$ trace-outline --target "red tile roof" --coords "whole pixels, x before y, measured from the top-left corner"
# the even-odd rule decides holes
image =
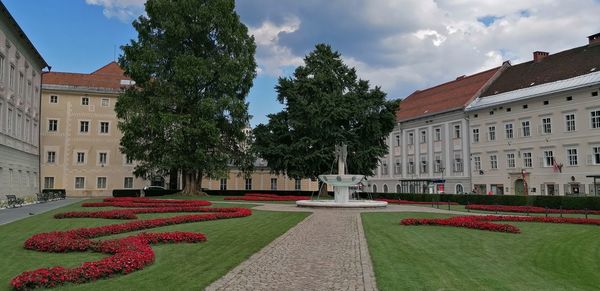
[[[72,86],[76,87],[97,88],[105,89],[120,90],[123,86],[121,83],[122,80],[131,80],[125,76],[123,71],[116,62],[112,62],[89,74],[60,72],[47,72],[42,75],[42,84]]]
[[[492,69],[469,76],[460,77],[455,80],[423,90],[418,90],[401,101],[400,107],[396,114],[397,121],[403,121],[463,108],[474,98],[498,71],[502,67],[497,67]]]

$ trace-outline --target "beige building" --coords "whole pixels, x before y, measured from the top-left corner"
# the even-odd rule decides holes
[[[13,194],[22,197],[35,195],[39,190],[39,139],[41,71],[47,64],[8,11],[4,4],[0,1],[0,191],[0,195]]]
[[[68,196],[111,196],[114,189],[142,188],[150,183],[133,175],[134,163],[119,151],[121,134],[117,127],[117,119],[114,107],[122,87],[133,84],[125,75],[117,63],[112,62],[90,74],[51,72],[43,74],[42,94],[41,139],[41,184],[43,189],[65,189]]]
[[[600,34],[590,36],[587,45],[556,53],[534,52],[534,60],[509,67],[486,91],[465,109],[470,126],[472,182],[477,193],[484,193],[519,195],[549,195],[596,194],[600,193],[592,187],[593,180],[585,176],[600,174]]]

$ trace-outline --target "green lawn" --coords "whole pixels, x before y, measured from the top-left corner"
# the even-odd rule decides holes
[[[156,254],[156,261],[142,270],[129,274],[80,285],[66,285],[56,289],[65,290],[200,290],[214,281],[308,216],[308,213],[273,212],[254,210],[250,217],[175,225],[145,230],[149,232],[180,231],[200,232],[207,235],[207,242],[195,244],[171,244],[152,246]],[[0,285],[0,290],[8,290],[10,280],[21,272],[38,268],[56,266],[75,267],[83,262],[100,259],[104,255],[90,252],[58,254],[46,253],[22,249],[23,242],[33,234],[55,230],[64,230],[81,227],[90,227],[125,222],[120,220],[86,219],[88,218],[58,220],[51,217],[57,212],[91,210],[95,208],[81,208],[78,203],[69,206],[5,225],[0,226]],[[139,216],[143,219],[171,216],[178,214],[148,214]],[[247,206],[242,204],[220,204],[214,203],[215,207]],[[120,236],[127,236],[136,232],[131,232]],[[100,239],[112,238],[107,236]]]
[[[530,223],[511,223],[521,228],[522,234],[512,234],[448,227],[424,226],[401,226],[398,222],[404,217],[446,217],[442,215],[419,213],[364,213],[362,216],[377,281],[377,285],[380,290],[588,290],[597,289],[600,284],[600,245],[600,228],[596,226],[566,225]]]

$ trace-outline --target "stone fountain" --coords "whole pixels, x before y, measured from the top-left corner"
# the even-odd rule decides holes
[[[355,200],[351,199],[350,187],[357,185],[364,179],[364,175],[360,175],[346,174],[345,172],[347,153],[347,146],[343,144],[335,147],[335,151],[338,164],[338,174],[326,175],[319,175],[319,179],[327,185],[332,185],[334,189],[334,200],[299,200],[296,204],[301,207],[318,207],[341,208],[373,208],[386,207],[388,202],[369,200]]]

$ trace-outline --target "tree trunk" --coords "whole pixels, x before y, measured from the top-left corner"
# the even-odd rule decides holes
[[[198,194],[199,190],[197,187],[198,184],[197,179],[197,172],[188,170],[187,172],[186,170],[184,176],[183,174],[184,180],[184,187],[182,193],[185,195],[194,195]]]
[[[179,189],[178,184],[178,173],[179,173],[178,169],[174,168],[170,170],[169,175],[169,189],[171,190],[175,190]]]

